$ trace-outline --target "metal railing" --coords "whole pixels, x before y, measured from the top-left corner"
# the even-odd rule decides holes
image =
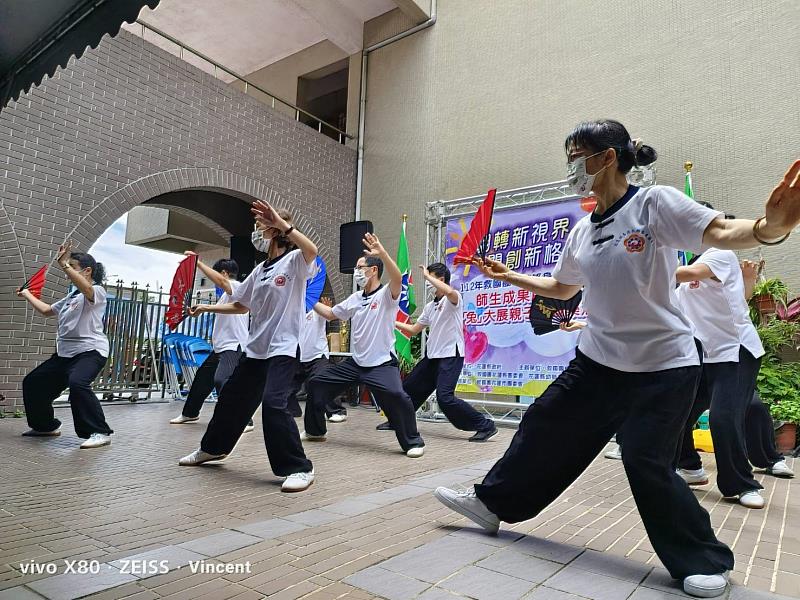
[[[170,332],[165,325],[165,314],[170,294],[162,289],[151,290],[149,285],[140,288],[135,282],[128,286],[119,281],[107,286],[108,298],[104,321],[105,332],[109,340],[109,356],[106,365],[93,384],[94,391],[102,396],[103,400],[127,400],[131,401],[150,400],[156,393],[160,399],[165,391],[165,357],[163,353],[163,336]],[[197,318],[185,318],[175,331],[210,341],[215,315],[206,313]],[[213,292],[195,292],[191,303],[215,303],[217,299]]]
[[[320,133],[336,138],[340,144],[344,144],[349,139],[356,139],[352,135],[300,108],[292,103],[273,94],[239,74],[215,61],[206,55],[182,42],[163,31],[138,19],[135,23],[140,26],[142,40],[146,39],[145,32],[149,31],[159,37],[168,41],[177,46],[177,56],[185,61],[185,52],[208,64],[211,68],[203,70],[229,84],[234,82],[226,80],[219,75],[223,74],[243,84],[245,94],[270,106],[274,109],[279,106],[285,107],[294,115],[294,119],[316,129]],[[266,98],[250,93],[251,88],[259,92]],[[159,46],[166,51],[170,52],[170,49]],[[302,117],[311,122],[306,122]]]

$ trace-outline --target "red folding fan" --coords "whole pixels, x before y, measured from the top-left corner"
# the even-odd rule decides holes
[[[48,265],[44,265],[21,286],[20,290],[28,289],[35,298],[40,299],[45,282]]]
[[[468,232],[462,241],[454,258],[454,264],[461,264],[470,263],[476,255],[485,260],[489,245],[489,231],[492,220],[494,205],[495,201],[496,189],[490,189],[486,197],[477,212],[470,225]]]

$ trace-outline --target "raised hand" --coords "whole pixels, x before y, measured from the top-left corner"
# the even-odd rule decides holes
[[[778,185],[774,188],[766,203],[766,220],[759,228],[760,237],[768,239],[776,239],[791,232],[800,222],[800,158],[791,165]]]
[[[755,282],[760,272],[763,265],[763,260],[760,264],[753,261],[747,260],[743,260],[740,264],[741,269],[743,278],[746,281],[750,281]]]
[[[277,211],[266,201],[258,200],[253,203],[251,210],[257,222],[262,228],[270,228],[277,229],[281,232],[286,231],[289,227],[288,223],[278,215]]]
[[[386,251],[379,240],[378,237],[371,233],[366,233],[363,239],[363,243],[365,247],[364,254],[368,256],[381,257],[386,255]]]
[[[197,256],[197,253],[193,251],[189,250],[185,250],[183,254],[186,256]]]
[[[73,241],[68,239],[63,242],[59,247],[56,259],[58,264],[62,269],[66,267],[69,262],[74,244]]]
[[[330,298],[326,297],[321,297],[319,301],[322,304],[330,308],[331,307],[333,306],[333,302]]]
[[[501,280],[507,280],[512,271],[504,264],[489,258],[483,259],[476,257],[472,259],[471,264],[475,265],[486,276],[492,279]]]
[[[431,277],[430,273],[425,265],[419,265],[423,278],[428,279]]]

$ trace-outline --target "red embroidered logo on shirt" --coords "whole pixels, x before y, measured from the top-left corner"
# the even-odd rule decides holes
[[[281,287],[285,286],[287,282],[287,278],[283,275],[279,275],[274,278],[274,282],[275,286],[280,287]]]
[[[373,302],[370,307],[371,310],[376,310],[378,308],[378,304],[377,302]]]
[[[695,281],[690,282],[689,287],[691,289],[698,289],[700,286],[700,281],[695,280]]]
[[[646,245],[646,240],[644,236],[638,233],[633,233],[625,239],[623,243],[627,251],[631,253],[639,253],[643,251]]]

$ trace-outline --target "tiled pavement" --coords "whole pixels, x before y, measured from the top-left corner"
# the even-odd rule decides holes
[[[219,465],[196,468],[177,467],[177,458],[195,448],[212,410],[207,405],[200,424],[171,426],[166,421],[180,409],[174,404],[107,406],[107,418],[117,432],[112,447],[79,451],[67,409],[57,409],[65,424],[63,437],[51,439],[20,438],[24,419],[0,419],[0,600],[38,598],[94,598],[246,600],[251,598],[368,599],[372,598],[573,600],[578,599],[676,600],[682,595],[653,554],[637,514],[619,462],[599,458],[567,492],[534,520],[503,528],[500,537],[486,536],[437,502],[429,493],[436,485],[474,482],[504,450],[513,432],[507,428],[487,444],[471,444],[447,424],[419,423],[427,444],[425,457],[416,461],[402,456],[391,433],[374,431],[378,416],[369,410],[355,409],[346,423],[330,426],[330,441],[307,446],[319,478],[307,493],[282,494],[266,463],[260,428],[244,437],[233,456]],[[769,506],[754,512],[722,499],[712,486],[697,491],[722,539],[733,546],[737,562],[730,600],[765,600],[779,594],[800,599],[800,484],[759,474]],[[56,565],[57,573],[22,574],[22,567]],[[65,573],[66,562],[75,560],[97,573]],[[198,562],[219,572],[193,573]]]

